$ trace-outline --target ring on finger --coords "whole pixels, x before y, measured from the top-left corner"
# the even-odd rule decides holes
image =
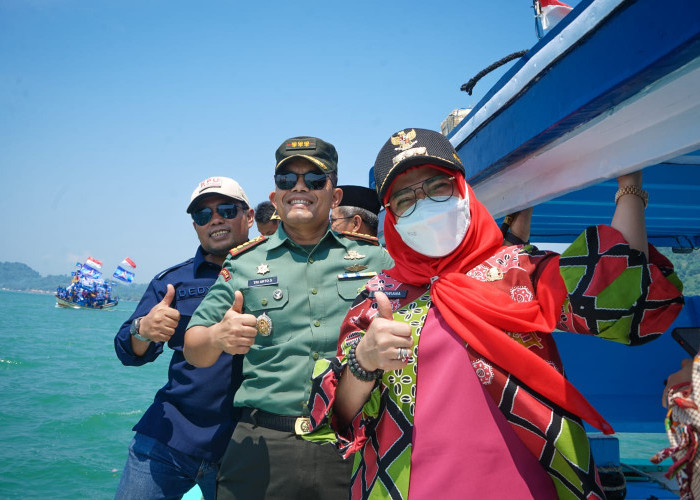
[[[404,349],[402,348],[398,348],[398,354],[396,359],[398,360],[402,360],[403,359],[405,355],[404,354]]]

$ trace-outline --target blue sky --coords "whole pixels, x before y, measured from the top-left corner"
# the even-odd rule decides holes
[[[503,71],[484,79],[470,97],[458,87],[488,65],[510,53],[531,47],[536,41],[531,0],[513,0],[499,4],[467,0],[382,2],[239,2],[23,0],[0,0],[0,207],[5,217],[0,218],[0,261],[24,262],[43,274],[64,274],[89,255],[101,260],[110,271],[127,255],[137,263],[137,281],[145,282],[162,269],[193,256],[198,241],[185,209],[196,183],[212,175],[226,175],[240,181],[253,205],[266,199],[273,186],[274,151],[285,138],[311,134],[334,144],[339,152],[339,183],[367,185],[367,172],[382,144],[399,128],[414,127],[437,129],[451,109],[473,106]]]

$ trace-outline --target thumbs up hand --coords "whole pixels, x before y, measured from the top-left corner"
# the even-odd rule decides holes
[[[173,284],[168,284],[166,293],[162,300],[151,309],[148,314],[141,319],[139,327],[139,335],[155,341],[166,342],[171,338],[180,320],[180,312],[176,309],[172,308],[171,305],[175,295],[175,290]]]
[[[412,351],[413,341],[411,334],[411,327],[407,324],[393,320],[393,314],[390,301],[383,292],[375,292],[374,297],[378,306],[378,313],[373,319],[364,336],[356,348],[356,354],[357,360],[361,367],[369,372],[378,369],[393,370],[405,367]],[[403,355],[399,357],[400,349]]]
[[[244,299],[241,291],[236,291],[234,295],[234,302],[226,312],[222,321],[215,325],[215,329],[212,334],[212,338],[215,345],[223,351],[232,354],[246,354],[254,343],[257,332],[257,322],[256,317],[251,314],[243,314],[243,305]]]

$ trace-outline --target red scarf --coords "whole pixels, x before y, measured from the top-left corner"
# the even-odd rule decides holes
[[[471,188],[459,173],[433,165],[427,165],[456,177],[459,192],[463,199],[468,189],[471,220],[466,236],[455,251],[443,257],[434,258],[422,255],[405,244],[394,227],[396,222],[390,211],[386,211],[384,235],[388,251],[395,261],[395,266],[386,273],[402,282],[418,286],[429,284],[434,277],[431,296],[433,302],[452,329],[472,348],[516,377],[530,388],[566,410],[577,415],[606,434],[613,433],[612,428],[565,377],[546,361],[503,332],[551,332],[555,329],[566,294],[565,285],[555,262],[548,264],[539,279],[536,299],[529,302],[514,302],[508,294],[487,283],[467,277],[466,273],[492,256],[502,247],[503,237],[496,223],[487,210],[475,197]]]

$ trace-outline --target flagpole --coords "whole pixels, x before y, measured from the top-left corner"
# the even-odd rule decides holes
[[[542,29],[541,20],[541,9],[540,5],[539,0],[533,0],[533,9],[535,13],[535,23],[536,35],[538,40],[542,38],[544,34]]]

